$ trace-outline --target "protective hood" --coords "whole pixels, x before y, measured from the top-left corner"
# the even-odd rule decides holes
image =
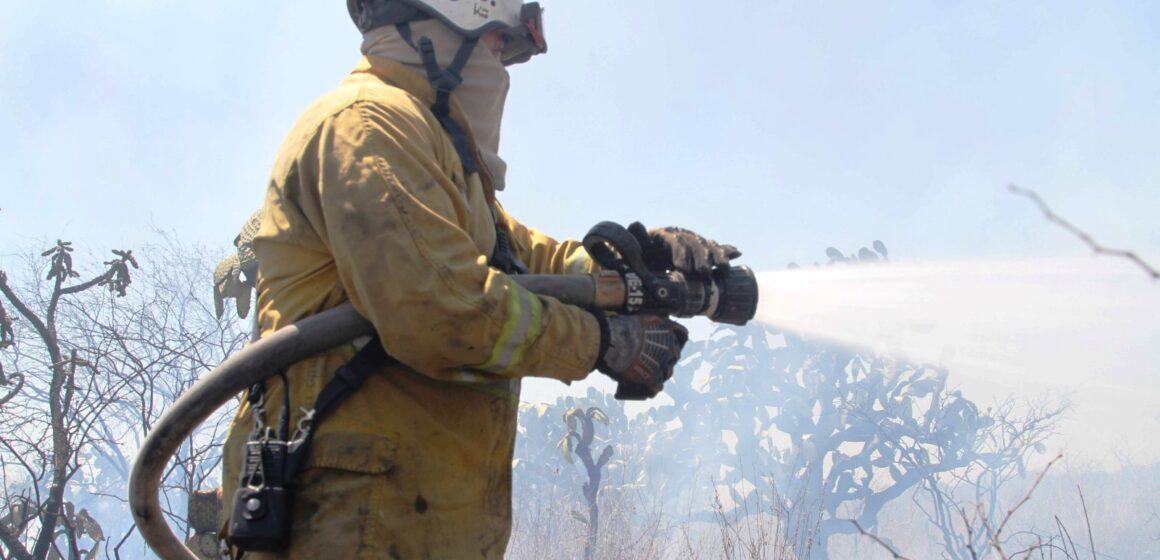
[[[468,125],[498,190],[503,188],[506,165],[498,155],[502,117],[511,79],[499,57],[481,42],[477,44],[461,74],[463,81],[450,96],[459,106],[468,121]],[[401,35],[394,26],[377,27],[365,33],[361,51],[367,55],[395,60],[423,76],[427,76],[421,55]],[[416,43],[423,37],[428,37],[433,44],[440,67],[445,67],[451,63],[465,38],[436,19],[410,22],[412,37]]]

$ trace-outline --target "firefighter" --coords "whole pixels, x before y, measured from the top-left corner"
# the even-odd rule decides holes
[[[495,200],[503,186],[505,166],[498,154],[501,122],[509,81],[506,67],[546,51],[539,4],[508,0],[347,0],[349,13],[363,35],[363,58],[345,80],[310,106],[292,127],[276,159],[252,248],[258,262],[258,328],[262,335],[347,301],[373,323],[379,337],[307,359],[250,391],[231,428],[224,459],[225,496],[246,495],[247,445],[265,427],[281,424],[309,431],[309,450],[289,474],[289,541],[284,549],[246,552],[244,558],[503,558],[511,527],[511,467],[521,377],[535,375],[572,383],[596,369],[648,396],[656,396],[672,373],[688,334],[678,323],[656,316],[604,316],[528,292],[510,280],[512,274],[590,272],[595,267],[578,241],[559,242],[514,220]],[[656,267],[690,270],[725,264],[739,253],[684,230],[669,228],[651,233],[645,254]],[[319,422],[312,411],[365,345],[378,345],[388,355]],[[233,522],[264,505],[250,499],[235,504]]]

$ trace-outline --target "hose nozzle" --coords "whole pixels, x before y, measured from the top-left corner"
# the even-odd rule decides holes
[[[717,303],[707,317],[716,322],[742,326],[746,324],[755,317],[758,300],[758,288],[755,275],[749,267],[743,266],[726,268],[713,283],[714,288],[718,291]]]
[[[656,275],[645,281],[647,293],[641,311],[683,317],[704,316],[715,322],[743,326],[755,316],[758,290],[755,275],[748,267],[738,266],[718,269],[706,276],[687,274],[674,271],[664,275]]]
[[[758,289],[755,275],[749,267],[739,266],[718,267],[707,274],[682,273],[678,271],[663,273],[651,272],[644,262],[642,249],[636,237],[623,227],[613,222],[603,222],[593,227],[584,238],[583,245],[592,257],[606,271],[615,272],[623,282],[623,291],[616,290],[608,297],[596,297],[595,307],[630,313],[644,312],[681,317],[705,316],[716,322],[743,326],[756,315]],[[601,292],[599,279],[596,291]]]

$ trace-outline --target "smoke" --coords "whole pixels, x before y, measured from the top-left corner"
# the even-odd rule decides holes
[[[757,320],[769,326],[947,367],[952,381],[978,402],[1014,396],[1031,398],[1048,392],[1071,399],[1075,408],[1071,420],[1064,425],[1063,447],[1082,456],[1107,457],[1127,451],[1135,459],[1160,460],[1160,440],[1131,436],[1160,428],[1160,319],[1160,285],[1130,266],[1095,257],[1062,259],[1008,260],[870,264],[766,272],[758,275],[761,296]]]

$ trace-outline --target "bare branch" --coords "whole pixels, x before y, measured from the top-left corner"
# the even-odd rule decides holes
[[[974,548],[973,538],[973,528],[964,508],[957,508],[966,530],[966,547],[972,560],[977,560],[978,556]]]
[[[851,519],[850,522],[856,527],[860,534],[871,539],[880,546],[891,554],[895,560],[909,560],[908,558],[898,553],[895,549],[875,535],[867,531],[855,520]]]
[[[1155,280],[1160,280],[1160,271],[1146,262],[1132,251],[1104,247],[1095,241],[1092,236],[1054,213],[1050,209],[1038,194],[1034,191],[1021,188],[1011,183],[1007,189],[1014,194],[1024,196],[1032,200],[1039,208],[1048,220],[1062,227],[1076,236],[1098,254],[1122,257],[1134,262],[1143,269]]]
[[[135,523],[122,537],[116,545],[114,549],[114,557],[118,560],[121,558],[120,553],[121,548],[126,542],[131,535],[135,532],[137,528]]]
[[[32,557],[24,546],[19,540],[18,535],[13,534],[12,530],[5,526],[0,524],[0,542],[8,549],[9,553],[14,560],[32,560]]]
[[[80,284],[60,288],[60,295],[69,295],[82,292],[92,288],[98,285],[103,285],[108,282],[112,276],[112,272],[106,272]]]
[[[72,248],[61,241],[42,259],[30,258],[28,286],[18,286],[0,271],[0,343],[5,353],[6,372],[0,372],[0,401],[15,393],[0,415],[0,470],[18,472],[34,495],[18,525],[3,525],[25,553],[11,551],[0,534],[0,558],[38,559],[47,556],[84,557],[84,535],[59,491],[78,476],[87,483],[86,496],[115,502],[127,473],[127,454],[144,436],[158,412],[196,379],[197,374],[237,348],[246,337],[233,325],[212,320],[212,308],[198,299],[197,272],[205,269],[203,255],[168,254],[165,260],[150,262],[144,274],[144,289],[129,291],[130,273],[142,265],[130,251],[115,251],[102,274],[83,282],[74,269]],[[187,494],[219,464],[224,415],[187,443],[188,450],[166,471],[166,487]],[[125,540],[103,543],[107,555],[122,555],[134,532],[128,532]],[[0,510],[14,502],[11,485],[0,494]],[[183,516],[166,512],[172,520],[184,524]],[[99,286],[122,298],[111,298]]]
[[[0,304],[0,350],[8,347],[15,343],[14,319],[9,316],[1,301]],[[0,271],[0,281],[6,282],[6,277]]]
[[[2,365],[0,365],[0,385],[5,386],[13,385],[10,389],[6,389],[7,393],[0,397],[0,407],[6,404],[20,393],[24,386],[25,380],[25,376],[20,373],[14,373],[9,376],[4,374]]]
[[[1094,538],[1091,526],[1090,518],[1088,512],[1085,499],[1081,489],[1077,484],[1077,491],[1079,494],[1084,515],[1086,526],[1088,533],[1090,549],[1094,560],[1097,558],[1094,542]]]
[[[1062,452],[1047,463],[1047,464],[1037,477],[1033,484],[1019,501],[1007,511],[1005,516],[1000,524],[992,531],[988,522],[985,516],[981,515],[983,523],[987,530],[991,546],[999,553],[1001,557],[1007,557],[1004,553],[1001,546],[1001,535],[1016,511],[1029,501],[1032,495],[1043,479],[1047,472],[1051,469],[1054,464],[1062,458]]]
[[[51,338],[49,328],[37,315],[15,292],[9,285],[7,276],[0,271],[0,291],[26,320],[31,324],[41,338],[47,342]]]
[[[1060,541],[1062,544],[1062,549],[1068,558],[1078,559],[1079,557],[1078,551],[1072,538],[1069,531],[1058,516],[1059,515],[1054,515],[1053,517],[1056,523],[1060,536]],[[1071,550],[1067,551],[1067,544],[1071,544]]]

